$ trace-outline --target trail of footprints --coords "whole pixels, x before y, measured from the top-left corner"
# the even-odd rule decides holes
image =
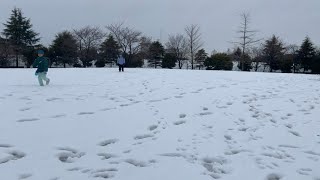
[[[254,157],[256,165],[260,168],[274,170],[279,167],[278,160],[282,161],[286,163],[292,163],[296,160],[291,154],[287,152],[287,149],[301,151],[301,147],[285,144],[274,147],[268,146],[262,147],[262,151],[259,155],[245,149],[241,149],[237,148],[237,141],[227,132],[224,136],[225,142],[229,145],[229,149],[225,151],[224,156],[210,157],[199,157],[196,152],[196,144],[202,142],[197,138],[193,138],[193,144],[186,147],[181,147],[177,148],[178,152],[161,154],[158,156],[171,157],[178,157],[186,159],[187,162],[200,164],[204,169],[203,174],[209,176],[214,179],[220,179],[224,176],[233,172],[229,166],[230,162],[226,157],[245,152]],[[294,117],[294,113],[288,113],[279,119],[274,119],[272,113],[260,111],[258,101],[261,99],[268,99],[278,95],[273,92],[268,92],[269,94],[260,96],[256,94],[242,96],[247,99],[242,102],[249,105],[249,110],[252,114],[252,118],[259,120],[269,118],[269,122],[278,127],[281,121],[289,120]],[[151,125],[146,129],[148,132],[144,134],[140,134],[133,137],[133,141],[136,141],[135,145],[139,145],[143,143],[142,141],[151,139],[156,141],[156,135],[166,128],[173,127],[178,127],[188,123],[186,119],[188,119],[187,114],[182,113],[178,116],[180,120],[173,122],[172,126],[163,121],[159,121],[158,124]],[[142,161],[134,159],[130,159],[118,160],[122,156],[118,155],[101,152],[96,154],[102,161],[109,161],[110,165],[116,165],[122,162],[129,164],[135,167],[147,167],[157,162],[156,160]],[[102,169],[93,169],[87,168],[75,167],[68,169],[68,171],[86,174],[90,177],[107,179],[115,177],[119,170],[113,167]],[[73,163],[87,154],[69,147],[61,147],[56,149],[59,152],[55,155],[61,163]],[[260,127],[250,127],[245,124],[247,120],[239,118],[235,123],[237,128],[234,129],[243,133],[247,133],[249,138],[253,140],[259,140],[260,137],[254,134]],[[5,153],[7,153],[7,157],[0,159],[0,166],[11,161],[16,161],[27,156],[22,151],[10,150]],[[303,151],[309,159],[317,162],[320,158],[320,153],[309,150]],[[303,136],[299,132],[295,131],[293,125],[284,121],[283,126],[287,128],[289,133],[293,136],[298,137]],[[108,139],[97,144],[102,147],[110,146],[119,142],[119,139]],[[314,105],[301,106],[297,105],[302,113],[306,115],[311,111],[315,109]],[[296,170],[299,175],[310,175],[313,170],[307,167],[303,167]],[[201,117],[208,116],[213,114],[207,107],[203,107],[201,112],[193,116]],[[283,174],[271,173],[266,176],[266,180],[274,180],[283,178]],[[202,125],[208,133],[207,139],[214,136],[213,126],[209,125]],[[220,105],[216,105],[216,108],[225,109],[233,105],[233,101]],[[19,123],[38,121],[41,119],[36,118],[18,119]],[[120,104],[119,107],[124,107],[139,103],[132,98],[128,104]],[[0,144],[0,149],[11,149],[14,147],[7,144]],[[92,115],[96,112],[79,112],[77,115],[81,116]],[[171,98],[164,98],[162,99],[149,100],[149,103],[154,103],[167,100]],[[18,179],[26,179],[32,176],[32,174],[21,174]],[[58,114],[50,118],[62,118],[68,116],[65,114]],[[61,100],[60,98],[50,98],[46,100],[50,102]],[[18,110],[22,112],[31,110],[31,107],[26,107]],[[187,93],[181,93],[174,98],[182,98]],[[200,89],[190,93],[194,94],[200,93],[204,89]],[[195,150],[193,154],[185,152],[190,148]],[[109,111],[117,108],[109,108],[101,109],[101,111]],[[131,153],[132,149],[124,150],[123,154]],[[111,101],[120,102],[119,99],[110,97]],[[295,99],[290,99],[290,103],[297,103]],[[21,100],[31,100],[27,97],[22,97]],[[55,177],[50,180],[59,180],[59,177]],[[274,161],[265,161],[265,158],[271,159]],[[214,89],[216,87],[210,87],[206,90]],[[181,138],[178,142],[183,142]]]

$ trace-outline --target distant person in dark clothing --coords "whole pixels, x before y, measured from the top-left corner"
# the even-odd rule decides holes
[[[124,67],[126,62],[124,56],[123,55],[119,55],[121,56],[117,59],[117,63],[119,67],[119,72],[122,72],[120,71],[124,72]]]

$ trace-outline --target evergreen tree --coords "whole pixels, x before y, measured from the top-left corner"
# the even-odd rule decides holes
[[[280,69],[282,73],[291,73],[293,68],[294,58],[295,58],[293,54],[285,54],[281,60],[280,63]]]
[[[163,60],[162,61],[162,68],[166,68],[173,69],[171,68],[175,67],[177,61],[177,57],[172,53],[166,53],[164,56]]]
[[[39,37],[38,39],[38,33],[37,33],[33,30],[32,29],[32,25],[30,20],[23,16],[21,9],[15,8],[12,11],[11,17],[9,19],[6,23],[4,23],[5,28],[3,31],[3,35],[9,39],[14,48],[16,59],[16,67],[20,66],[19,65],[19,54],[21,54],[28,46],[32,46],[37,43],[40,39]]]
[[[161,65],[161,61],[163,58],[164,52],[164,48],[162,44],[158,41],[156,41],[152,43],[149,49],[150,61],[150,65],[155,67],[156,68]]]
[[[9,56],[13,53],[12,50],[11,45],[8,40],[9,39],[3,38],[2,39],[0,35],[0,67],[6,67],[10,65],[9,60]]]
[[[313,74],[320,74],[320,49],[317,53],[317,54],[314,59],[312,64],[311,69]]]
[[[66,63],[67,64],[71,65],[74,64],[77,57],[77,42],[73,35],[69,32],[68,31],[64,31],[62,32],[57,34],[50,48],[51,55],[53,60],[58,64],[63,64],[64,68],[66,67]]]
[[[203,66],[204,68],[204,63],[207,58],[208,54],[206,53],[204,49],[200,49],[195,55],[195,59],[198,64],[199,68],[199,71]]]
[[[274,35],[270,38],[271,39],[266,40],[265,44],[262,46],[264,46],[263,51],[264,60],[269,67],[271,72],[274,70],[279,70],[280,68],[281,60],[283,59],[285,48],[284,49],[283,44],[279,39],[279,38]]]
[[[224,53],[217,53],[206,59],[204,64],[207,68],[207,70],[232,70],[233,68],[233,64],[232,60],[228,54]]]
[[[298,53],[298,63],[300,63],[302,68],[304,69],[304,73],[305,72],[311,69],[311,65],[316,55],[315,47],[314,46],[309,37],[306,37],[301,46]]]
[[[104,67],[105,65],[105,63],[109,63],[112,67],[112,64],[116,62],[119,56],[120,52],[121,54],[120,47],[117,42],[112,35],[109,35],[107,39],[101,44],[100,51],[100,57],[98,61],[96,62],[96,66],[100,67]]]

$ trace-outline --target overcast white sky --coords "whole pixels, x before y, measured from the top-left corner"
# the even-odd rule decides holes
[[[234,46],[229,41],[235,41],[238,35],[235,33],[240,23],[240,13],[245,11],[250,12],[252,21],[251,25],[252,29],[259,30],[257,38],[267,38],[274,34],[281,37],[284,42],[288,44],[301,44],[304,37],[308,35],[316,45],[320,45],[320,0],[0,0],[0,29],[2,32],[3,24],[11,14],[11,10],[15,7],[21,8],[25,16],[31,19],[35,30],[40,33],[42,43],[46,45],[50,44],[56,33],[65,30],[70,30],[74,28],[79,28],[88,25],[96,25],[103,28],[109,23],[124,21],[127,25],[135,28],[141,31],[148,36],[152,36],[155,40],[160,39],[160,32],[162,31],[162,41],[164,44],[169,34],[184,33],[184,26],[191,24],[200,24],[205,50],[210,51],[215,49],[219,51],[223,51]]]

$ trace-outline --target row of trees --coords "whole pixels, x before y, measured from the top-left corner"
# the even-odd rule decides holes
[[[232,42],[235,46],[234,50],[229,50],[224,53],[220,53],[214,52],[209,56],[202,47],[203,43],[201,38],[200,27],[197,25],[191,25],[186,27],[183,34],[169,34],[168,41],[164,44],[142,34],[142,32],[126,26],[122,23],[116,24],[111,24],[106,26],[107,33],[100,28],[88,26],[83,28],[58,33],[49,47],[45,47],[39,43],[40,39],[39,34],[32,30],[32,25],[29,19],[23,16],[21,9],[14,8],[12,12],[11,16],[6,23],[4,23],[5,28],[0,37],[0,66],[12,66],[14,61],[17,68],[22,61],[26,66],[30,66],[35,58],[37,49],[44,49],[51,60],[52,65],[56,66],[71,67],[90,67],[94,65],[97,67],[112,66],[116,61],[120,54],[124,54],[126,58],[128,67],[141,67],[146,59],[150,67],[175,68],[173,67],[183,68],[217,70],[232,70],[236,64],[238,69],[244,71],[256,71],[260,70],[272,72],[274,71],[289,72],[320,73],[320,54],[308,36],[303,42],[300,47],[295,45],[285,45],[280,38],[274,35],[265,41],[255,38],[257,31],[250,29],[250,16],[247,14],[241,14],[242,20],[240,28],[238,32],[241,37],[236,42]]]
[[[320,73],[320,49],[316,49],[314,44],[311,41],[309,37],[305,38],[300,47],[296,45],[287,45],[278,37],[274,35],[268,39],[261,43],[262,39],[258,39],[255,37],[257,32],[258,31],[250,29],[250,15],[244,12],[241,16],[242,20],[240,28],[237,32],[240,36],[239,37],[239,41],[233,43],[240,46],[234,50],[233,55],[233,61],[238,61],[238,68],[244,71],[248,71],[252,70],[257,71],[262,67],[264,72],[266,69],[270,72],[276,71],[280,71],[285,73],[294,72],[294,73],[301,72],[305,73],[309,72],[316,73]],[[260,43],[260,45],[256,44]]]
[[[122,23],[117,24],[113,24],[106,26],[108,33],[104,32],[101,28],[88,26],[80,29],[74,29],[70,31],[64,31],[57,34],[49,47],[45,47],[39,43],[40,39],[38,34],[33,30],[30,20],[23,16],[21,9],[15,8],[12,12],[11,16],[6,23],[4,23],[5,28],[0,37],[0,58],[1,66],[8,66],[13,64],[12,61],[15,60],[15,66],[18,67],[22,65],[21,62],[29,67],[36,56],[36,49],[44,49],[50,58],[53,65],[63,65],[63,67],[71,66],[78,67],[91,67],[94,62],[97,67],[103,67],[107,64],[113,65],[120,54],[125,54],[127,61],[127,66],[132,67],[141,67],[145,59],[149,59],[149,65],[155,68],[165,66],[171,69],[174,62],[179,61],[179,67],[182,68],[184,61],[189,58],[194,59],[195,53],[201,46],[200,30],[199,26],[195,25],[188,26],[185,30],[188,38],[183,35],[171,35],[170,40],[165,47],[158,41],[152,41],[151,37],[144,36],[142,32],[126,26]]]

